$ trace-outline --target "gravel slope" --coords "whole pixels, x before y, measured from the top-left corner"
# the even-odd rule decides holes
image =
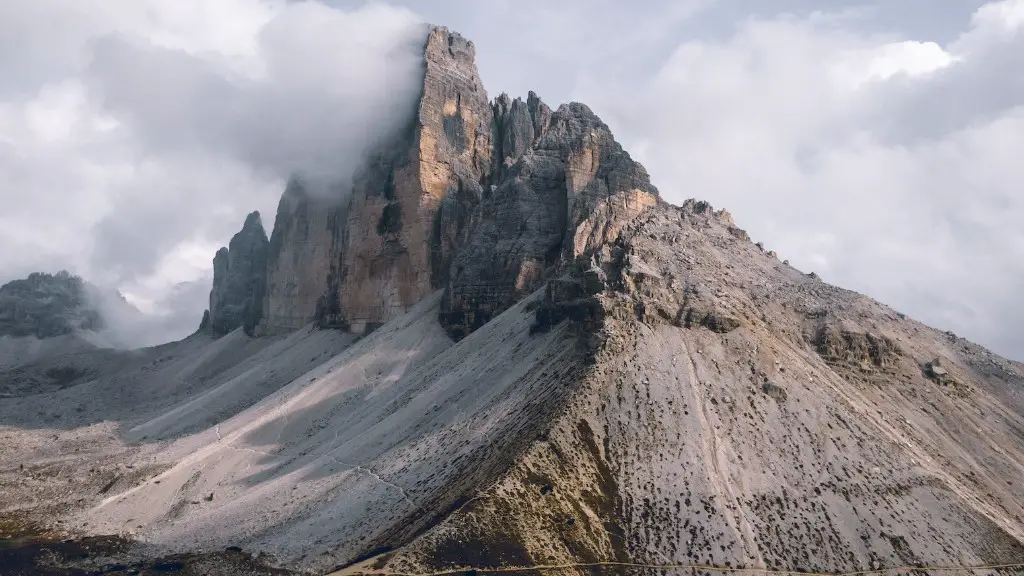
[[[575,268],[458,342],[452,342],[437,322],[440,292],[358,342],[339,332],[303,330],[283,338],[253,340],[238,331],[216,341],[201,336],[120,359],[104,376],[41,394],[0,399],[0,511],[78,533],[125,534],[141,543],[132,554],[153,557],[175,552],[214,552],[233,545],[276,565],[318,574],[372,556],[365,569],[425,572],[457,568],[611,562],[694,564],[837,572],[900,566],[970,566],[1024,562],[1024,382],[1021,367],[960,338],[924,326],[866,297],[836,288],[786,265],[750,242],[725,213],[694,203],[652,208],[597,254],[585,273]]]

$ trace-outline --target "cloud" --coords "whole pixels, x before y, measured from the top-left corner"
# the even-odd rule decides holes
[[[481,73],[490,92],[522,95],[531,88],[553,104],[573,98],[590,104],[645,164],[667,199],[704,198],[735,213],[738,223],[801,268],[876,298],[937,327],[953,330],[1015,358],[1024,358],[1024,336],[1014,329],[1024,318],[1015,288],[1024,285],[1023,172],[1017,165],[1024,129],[1021,66],[1024,0],[951,3],[855,1],[832,3],[827,12],[811,0],[772,0],[752,6],[738,0],[643,0],[637,3],[521,0],[416,2],[396,0],[435,23],[448,25],[475,41]],[[137,307],[157,316],[185,308],[172,293],[179,282],[208,282],[211,258],[254,208],[270,217],[289,169],[345,171],[351,145],[395,107],[393,78],[402,78],[404,32],[417,20],[407,10],[349,0],[329,0],[334,7],[277,0],[104,0],[34,0],[0,5],[0,234],[0,280],[43,268],[69,268],[96,282],[118,286]],[[193,311],[183,314],[190,328],[205,305],[205,290],[195,289]]]
[[[204,290],[181,290],[179,283],[207,282],[213,254],[239,227],[253,208],[272,218],[286,178],[297,172],[312,181],[346,181],[368,148],[412,117],[419,88],[425,30],[411,11],[378,4],[343,11],[315,2],[294,3],[283,0],[112,0],[84,3],[74,0],[40,0],[0,5],[0,127],[0,239],[0,279],[9,280],[35,270],[68,269],[103,287],[116,287],[147,312],[159,317],[181,313],[183,293],[191,297],[188,325],[196,324],[206,304]]]
[[[311,1],[284,7],[258,31],[254,58],[238,63],[108,35],[95,43],[94,57],[88,71],[105,108],[132,129],[144,151],[160,154],[213,154],[239,161],[256,171],[267,171],[283,179],[294,173],[326,183],[348,180],[362,159],[365,150],[406,125],[413,118],[422,72],[422,51],[426,30],[410,12],[372,5],[355,13],[344,13]]]
[[[1024,320],[1024,309],[1017,293],[1024,284],[1024,187],[1019,152],[1024,144],[1024,82],[1018,73],[1024,63],[1024,1],[993,2],[978,10],[957,38],[942,45],[927,40],[844,29],[821,15],[750,18],[725,39],[680,43],[653,77],[638,85],[608,87],[599,76],[579,84],[575,97],[591,103],[647,167],[666,198],[678,202],[688,197],[704,198],[733,212],[739,224],[804,270],[819,272],[830,282],[868,294],[922,320],[976,340],[1014,358],[1024,358],[1024,336],[1017,328]]]

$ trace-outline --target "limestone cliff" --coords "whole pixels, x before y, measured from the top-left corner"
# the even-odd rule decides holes
[[[283,196],[271,242],[263,331],[269,333],[292,330],[314,319],[323,326],[339,327],[361,332],[397,316],[447,281],[450,262],[466,237],[481,191],[481,182],[491,169],[491,108],[474,64],[475,48],[471,42],[442,28],[432,28],[426,38],[422,94],[406,131],[374,152],[352,183],[340,187],[339,196],[348,194],[346,201],[334,204],[311,197],[296,179]]]
[[[480,182],[490,168],[491,115],[487,97],[474,65],[475,49],[470,41],[437,27],[430,32],[426,45],[423,89],[415,119],[406,135],[388,152],[378,155],[354,185],[337,283],[328,297],[337,304],[338,319],[356,332],[391,320],[444,284],[454,252],[462,245],[472,209],[480,196]]]
[[[227,334],[240,326],[250,335],[262,316],[263,296],[266,284],[268,241],[259,212],[252,212],[247,217],[241,230],[231,240],[228,248],[221,248],[216,254],[213,262],[214,272],[213,287],[210,294],[209,320],[204,320],[204,325],[215,335]]]
[[[312,198],[295,179],[283,196],[271,242],[263,333],[293,330],[310,321],[362,333],[395,317],[435,290],[446,288],[440,319],[452,337],[460,338],[534,289],[555,270],[592,252],[594,247],[613,239],[622,225],[658,199],[644,168],[623,151],[605,124],[583,104],[564,105],[554,112],[531,92],[525,101],[502,95],[490,103],[476,70],[474,45],[457,34],[432,27],[425,42],[423,89],[407,130],[374,152],[351,183],[340,187],[334,204]]]
[[[336,202],[310,195],[299,179],[291,179],[279,203],[273,231],[269,243],[265,292],[262,309],[263,314],[259,327],[260,334],[274,334],[298,329],[313,319],[318,301],[326,291],[328,276],[337,253],[337,220],[345,210]]]
[[[489,196],[481,204],[479,219],[465,248],[457,255],[442,307],[441,320],[452,336],[459,339],[538,287],[554,271],[591,254],[597,247],[614,239],[621,227],[657,201],[658,195],[644,168],[629,156],[614,139],[608,127],[585,105],[575,103],[562,106],[553,114],[532,92],[526,102],[500,97],[495,104],[495,142],[503,161],[493,169]]]

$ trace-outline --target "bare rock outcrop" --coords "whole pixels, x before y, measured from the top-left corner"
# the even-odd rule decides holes
[[[263,299],[266,283],[267,261],[269,243],[259,212],[252,212],[247,217],[241,230],[233,236],[227,248],[221,248],[216,254],[213,262],[214,276],[209,305],[209,317],[202,323],[216,336],[224,335],[241,326],[250,335],[262,317]]]
[[[423,90],[405,131],[375,150],[350,184],[341,185],[327,200],[310,195],[298,180],[293,180],[282,199],[271,243],[263,333],[289,332],[312,320],[325,327],[337,327],[361,333],[394,318],[447,282],[452,257],[465,242],[482,191],[481,183],[491,168],[491,108],[475,66],[475,46],[459,35],[437,26],[430,30],[425,42]]]
[[[90,302],[89,293],[91,287],[79,277],[62,270],[56,274],[32,273],[27,278],[15,280],[0,286],[0,336],[49,338],[81,331],[97,331],[106,326],[94,302]]]
[[[291,182],[282,199],[270,247],[262,334],[291,331],[313,320],[321,326],[364,333],[397,316],[439,288],[446,289],[440,317],[450,336],[461,338],[516,302],[569,264],[615,238],[624,225],[659,200],[645,169],[622,150],[607,127],[587,106],[573,102],[553,111],[531,92],[525,101],[503,94],[490,103],[475,66],[475,45],[458,35],[438,26],[431,29],[425,42],[423,91],[406,130],[374,150],[351,184],[340,185],[329,201],[308,192],[298,178]]]
[[[269,243],[263,313],[258,332],[264,335],[293,331],[313,320],[318,301],[325,293],[329,275],[337,254],[337,234],[334,224],[344,211],[337,202],[310,194],[300,180],[293,178],[289,182],[279,203],[274,228]]]
[[[359,333],[397,317],[445,283],[453,256],[464,243],[481,191],[481,181],[490,168],[491,140],[491,109],[475,66],[475,47],[471,42],[442,28],[433,28],[428,36],[425,51],[425,70],[422,93],[411,128],[385,152],[379,154],[356,181],[347,220],[343,223],[345,239],[338,269],[326,299],[338,306],[331,310],[332,323],[344,325]]]
[[[609,129],[587,106],[576,103],[561,106],[553,114],[532,92],[526,102],[500,97],[495,103],[495,150],[503,159],[494,169],[489,190],[481,204],[480,215],[465,249],[455,258],[440,317],[450,335],[459,339],[482,325],[578,259],[589,257],[596,249],[614,239],[625,224],[658,201],[658,192],[649,180],[646,170],[629,156],[614,139]]]

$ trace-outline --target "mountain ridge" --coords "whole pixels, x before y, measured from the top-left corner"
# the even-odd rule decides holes
[[[283,195],[272,237],[253,235],[268,250],[261,318],[231,316],[241,329],[218,334],[208,329],[52,391],[0,399],[0,485],[10,488],[0,510],[76,535],[120,534],[128,551],[62,560],[63,565],[92,571],[115,561],[139,569],[162,557],[211,566],[206,573],[239,574],[218,554],[230,548],[288,570],[420,573],[557,565],[583,575],[586,563],[678,564],[809,572],[845,572],[909,566],[1016,566],[988,573],[1011,574],[1024,563],[1024,372],[1022,366],[783,263],[738,228],[729,213],[697,200],[671,206],[588,107],[573,103],[551,110],[536,97],[487,100],[473,62],[476,47],[447,29],[431,27],[425,41],[424,91],[411,129],[369,160],[342,206],[317,197],[294,178]],[[210,315],[227,300],[252,313],[261,269],[244,264],[233,277],[234,241],[212,289]]]

